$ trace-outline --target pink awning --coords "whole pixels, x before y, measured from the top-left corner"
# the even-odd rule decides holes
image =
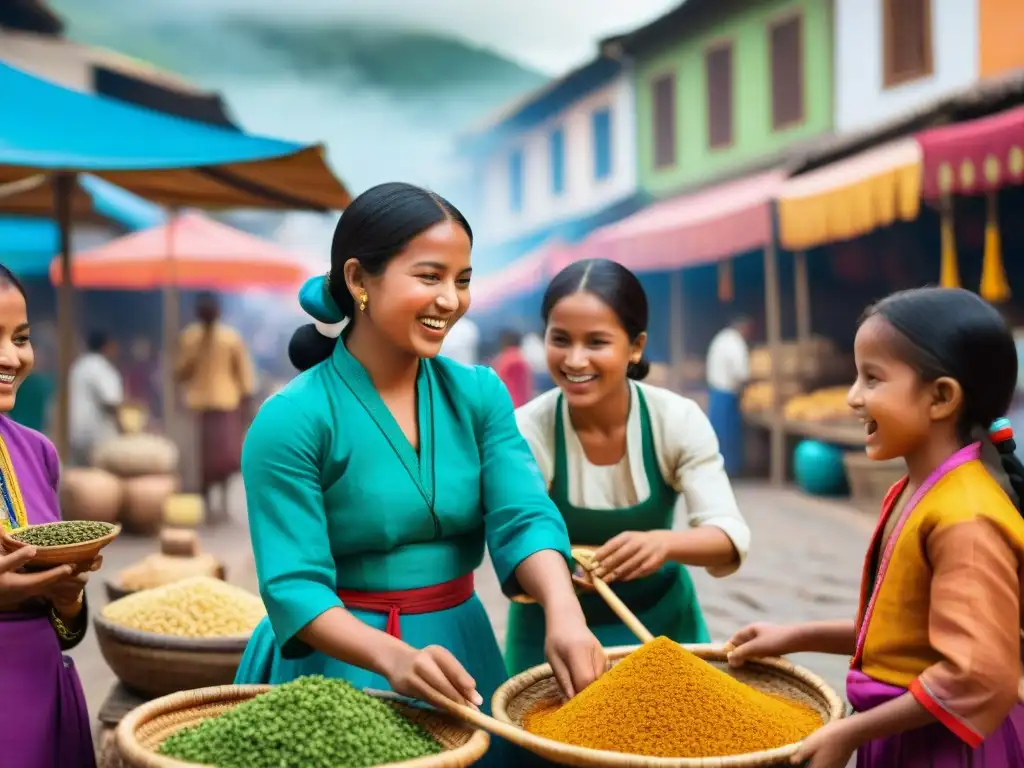
[[[578,247],[576,258],[609,258],[639,272],[669,270],[715,262],[742,253],[764,247],[772,237],[770,204],[786,174],[780,170],[774,170],[739,180],[722,184],[701,192],[674,198],[651,206],[625,219],[597,230]]]
[[[306,259],[279,246],[191,211],[175,217],[165,224],[121,237],[87,251],[76,253],[72,263],[72,280],[76,287],[85,289],[150,290],[173,284],[181,288],[232,291],[256,288],[289,289],[297,287],[312,273],[311,265]],[[61,278],[60,262],[58,257],[51,264],[51,280],[55,286]]]
[[[471,286],[471,306],[475,309],[486,309],[497,305],[506,300],[541,287],[555,271],[552,267],[561,262],[561,255],[567,250],[561,245],[544,245],[508,264],[496,272],[474,279]]]

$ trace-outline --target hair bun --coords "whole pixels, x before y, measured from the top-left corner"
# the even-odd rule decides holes
[[[640,361],[636,363],[630,363],[627,369],[627,377],[634,380],[640,381],[646,378],[650,370],[650,362],[642,356]]]
[[[289,360],[297,370],[304,371],[329,358],[338,342],[338,338],[323,335],[314,324],[310,323],[299,327],[291,337],[288,347]]]

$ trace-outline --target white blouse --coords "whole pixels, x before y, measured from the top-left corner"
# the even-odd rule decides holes
[[[651,492],[643,463],[643,439],[637,389],[643,392],[647,405],[660,472],[666,483],[680,494],[676,507],[676,515],[685,514],[690,527],[709,525],[718,527],[731,539],[739,555],[739,563],[706,569],[711,575],[721,577],[735,572],[746,556],[750,546],[750,530],[738,508],[729,480],[725,472],[717,438],[707,417],[695,402],[665,389],[632,381],[633,395],[627,422],[626,453],[616,465],[596,466],[588,460],[570,419],[567,404],[563,399],[561,415],[564,433],[569,501],[575,506],[592,509],[617,509],[633,506],[649,497]],[[530,446],[548,487],[552,484],[555,466],[555,412],[560,390],[556,388],[542,394],[516,411],[517,425]]]

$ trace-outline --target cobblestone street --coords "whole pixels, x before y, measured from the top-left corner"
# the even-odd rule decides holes
[[[854,616],[862,560],[874,519],[845,505],[811,498],[792,491],[772,489],[763,484],[749,483],[737,485],[738,501],[754,533],[749,559],[735,576],[716,580],[702,571],[695,573],[698,591],[715,642],[723,642],[738,627],[753,621],[789,622]],[[204,549],[223,559],[231,582],[255,591],[255,576],[244,515],[240,482],[232,490],[233,522],[202,533]],[[90,710],[94,717],[115,681],[100,654],[93,633],[72,653],[80,670]],[[94,612],[106,602],[102,580],[156,549],[156,541],[125,537],[106,550],[103,572],[89,585],[89,596]],[[506,602],[502,596],[489,563],[478,574],[478,590],[490,613],[500,641],[504,639]],[[821,675],[842,693],[848,660],[840,657],[810,655],[793,659]]]

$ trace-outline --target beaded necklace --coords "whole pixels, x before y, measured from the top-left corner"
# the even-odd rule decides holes
[[[6,441],[0,435],[0,496],[3,502],[3,515],[0,525],[6,532],[27,525],[27,515],[22,496]]]

